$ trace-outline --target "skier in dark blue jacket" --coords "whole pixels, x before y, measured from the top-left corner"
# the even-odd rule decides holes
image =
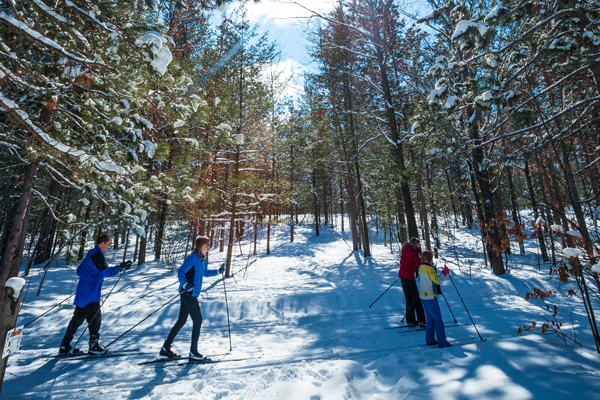
[[[68,326],[59,350],[59,354],[73,354],[80,353],[79,349],[73,348],[70,343],[77,330],[86,319],[89,331],[89,354],[100,355],[107,353],[105,349],[99,345],[99,332],[101,325],[101,311],[100,307],[101,291],[104,278],[115,276],[121,271],[125,271],[131,266],[132,262],[128,260],[115,267],[109,267],[103,254],[111,246],[112,238],[107,234],[101,234],[96,241],[96,246],[88,252],[86,256],[76,270],[79,280],[74,301],[76,307],[72,318]]]
[[[209,240],[206,236],[201,236],[196,239],[193,251],[185,260],[181,267],[178,270],[178,279],[180,283],[179,290],[181,300],[179,318],[170,332],[159,354],[170,358],[179,356],[171,350],[171,346],[176,336],[187,320],[188,314],[191,316],[193,323],[192,338],[189,355],[190,361],[204,361],[208,359],[198,352],[197,346],[202,322],[202,316],[199,302],[197,298],[200,294],[203,278],[222,274],[224,269],[224,264],[217,270],[211,270],[207,269],[207,261],[206,257],[209,249]]]

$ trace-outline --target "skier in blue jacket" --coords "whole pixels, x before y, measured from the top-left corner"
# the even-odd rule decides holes
[[[208,359],[198,352],[197,346],[202,322],[202,316],[200,306],[198,299],[201,289],[203,277],[215,276],[223,273],[224,264],[217,270],[211,270],[207,269],[207,261],[206,257],[209,249],[209,240],[206,236],[201,236],[196,239],[193,251],[185,260],[181,267],[178,270],[178,279],[180,283],[179,290],[181,300],[179,317],[163,345],[159,355],[171,358],[179,356],[171,350],[171,345],[182,327],[184,326],[187,320],[188,314],[191,316],[193,322],[192,337],[189,355],[190,361],[203,361]]]
[[[89,354],[100,355],[107,353],[105,349],[99,345],[99,332],[101,325],[101,311],[100,307],[101,291],[104,278],[115,276],[121,271],[125,271],[131,266],[132,262],[128,260],[115,267],[109,267],[105,259],[104,254],[111,245],[113,239],[107,234],[101,234],[96,241],[96,246],[88,252],[76,271],[79,278],[74,301],[76,307],[72,318],[68,326],[59,350],[59,354],[73,354],[80,353],[80,350],[71,346],[71,340],[85,319],[88,323],[89,331]]]

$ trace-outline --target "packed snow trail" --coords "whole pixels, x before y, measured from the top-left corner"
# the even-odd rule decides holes
[[[403,332],[389,328],[400,325],[404,310],[404,298],[401,287],[393,287],[370,310],[367,306],[397,278],[397,258],[375,238],[371,258],[365,261],[359,252],[352,252],[349,234],[326,229],[316,238],[310,226],[296,226],[293,244],[285,227],[275,229],[271,254],[249,259],[246,244],[243,256],[237,256],[232,271],[246,270],[227,282],[233,351],[229,352],[225,299],[220,278],[206,278],[200,300],[204,318],[198,350],[216,360],[240,361],[161,368],[160,364],[138,365],[158,358],[158,352],[179,312],[177,301],[157,312],[113,345],[112,351],[142,346],[136,354],[87,361],[39,357],[56,353],[73,308],[63,305],[28,326],[19,352],[10,357],[1,398],[178,399],[182,397],[204,399],[345,399],[356,398],[383,399],[475,399],[594,398],[599,389],[600,359],[595,352],[579,299],[556,297],[560,311],[573,312],[577,335],[584,348],[568,342],[568,347],[554,335],[517,337],[517,326],[541,320],[548,312],[537,303],[524,301],[524,294],[537,286],[546,290],[552,286],[547,266],[538,272],[534,254],[536,243],[528,240],[527,257],[514,256],[509,266],[512,272],[501,277],[493,276],[477,255],[477,231],[460,230],[456,232],[460,260],[455,259],[452,242],[442,235],[442,253],[468,310],[486,342],[480,340],[451,282],[441,285],[459,325],[447,328],[448,340],[457,346],[441,350],[424,344],[425,331]],[[100,341],[106,345],[152,312],[176,293],[176,274],[165,265],[153,261],[127,272],[104,306]],[[19,317],[19,324],[27,323],[71,294],[76,284],[75,266],[51,268],[39,298],[29,293]],[[173,351],[187,355],[192,325],[190,320],[174,341]],[[218,266],[226,255],[211,248],[208,268]],[[446,304],[439,301],[445,323],[454,325]],[[107,253],[107,260],[122,258],[122,248],[115,254]],[[87,333],[82,340],[82,351],[87,349]],[[31,285],[39,284],[39,275],[34,275]]]

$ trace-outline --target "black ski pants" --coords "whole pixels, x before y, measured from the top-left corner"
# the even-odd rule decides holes
[[[401,282],[405,297],[406,301],[406,320],[407,324],[420,323],[426,323],[426,318],[425,313],[419,296],[419,292],[417,287],[416,282],[408,279],[401,278]],[[416,313],[416,319],[415,316],[415,311]]]
[[[73,317],[69,323],[64,337],[60,346],[69,346],[75,334],[84,321],[87,321],[89,330],[90,337],[89,340],[90,344],[98,340],[100,336],[99,332],[101,325],[101,313],[100,302],[92,302],[83,307],[83,308],[76,306]]]
[[[199,302],[197,298],[192,296],[191,292],[185,292],[180,295],[181,300],[179,317],[165,342],[165,346],[169,348],[182,327],[185,325],[188,315],[190,315],[193,321],[192,336],[190,351],[197,352],[197,347],[202,321],[202,316]]]

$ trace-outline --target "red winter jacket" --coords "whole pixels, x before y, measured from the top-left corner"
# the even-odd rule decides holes
[[[398,277],[414,281],[416,280],[416,274],[420,265],[421,265],[421,261],[418,247],[412,244],[408,243],[403,246],[401,251],[400,266]]]

